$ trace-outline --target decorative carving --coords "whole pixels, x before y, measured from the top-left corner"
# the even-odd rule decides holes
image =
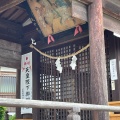
[[[65,1],[67,0],[39,0],[41,1],[37,0],[37,1],[35,0],[31,0],[33,1],[28,1],[30,7],[33,13],[40,28],[44,36],[48,36],[48,35],[57,33],[71,28],[74,27],[79,24],[83,24],[84,22],[85,21],[75,18],[73,18],[72,15],[71,0]]]

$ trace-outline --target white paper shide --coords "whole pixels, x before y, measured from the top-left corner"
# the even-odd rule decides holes
[[[71,66],[72,70],[76,70],[75,69],[77,65],[76,66],[77,57],[75,56],[73,56],[72,59],[70,66]]]
[[[118,79],[117,72],[116,59],[112,59],[111,61],[110,59],[110,68],[111,80],[117,80]]]
[[[22,55],[21,64],[21,99],[32,100],[32,52]],[[32,108],[21,108],[21,114],[32,113]]]
[[[59,71],[61,74],[63,69],[62,66],[60,62],[60,58],[58,58],[55,63],[58,71]]]

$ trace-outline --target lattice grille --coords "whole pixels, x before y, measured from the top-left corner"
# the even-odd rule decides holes
[[[43,56],[40,56],[40,64],[41,62],[40,71],[40,86],[41,84],[40,91],[40,99],[43,100],[58,101],[71,102],[90,103],[90,83],[89,56],[89,50],[90,49],[86,50],[82,53],[78,55],[77,56],[78,60],[77,61],[77,66],[75,71],[72,70],[70,66],[71,60],[71,58],[65,59],[66,60],[61,60],[61,65],[62,63],[63,70],[62,74],[58,74],[60,73],[57,71],[56,72],[55,61],[47,58]],[[81,41],[77,41],[75,42],[59,46],[49,49],[44,50],[45,53],[55,56],[62,56],[70,54],[80,49],[86,45],[87,43],[88,42],[81,43]],[[51,109],[42,109],[41,108],[40,113],[41,120],[66,120],[66,118],[68,114],[67,110]],[[81,112],[82,120],[90,120],[91,116],[90,112],[88,111],[83,111]]]

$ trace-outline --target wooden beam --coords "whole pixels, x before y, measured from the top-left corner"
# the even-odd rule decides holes
[[[120,34],[120,21],[110,16],[104,14],[104,18],[103,21],[104,25],[104,29],[106,29],[112,32],[114,32],[118,34]]]
[[[88,17],[89,23],[89,31],[90,49],[90,62],[91,78],[90,82],[91,96],[92,104],[96,104],[101,105],[101,104],[106,105],[108,104],[108,93],[107,86],[106,69],[105,52],[104,38],[103,23],[103,15],[102,4],[102,0],[94,0],[94,2],[88,7],[88,11],[89,19]],[[101,111],[102,112],[94,111],[93,112],[93,120],[108,120],[109,118],[109,117],[108,113]]]
[[[0,47],[0,66],[2,66],[14,68],[20,68],[21,60],[21,45],[14,43],[3,40],[0,39],[0,44],[1,42]]]
[[[32,58],[33,62],[33,78],[34,82],[33,83],[33,93],[36,93],[34,94],[33,95],[33,99],[35,100],[39,100],[40,98],[40,54],[34,50],[33,49],[33,54]],[[33,117],[32,115],[33,120],[40,120],[40,109],[33,108]],[[35,64],[36,63],[38,64]]]
[[[119,20],[120,20],[120,1],[118,0],[103,0],[103,7],[104,13],[109,15],[110,16],[111,16]]]
[[[18,24],[11,22],[7,20],[0,19],[0,38],[14,42],[21,43],[20,39],[21,40],[23,36],[22,26]]]
[[[109,12],[111,11],[106,11],[106,9],[102,9],[104,10],[104,15],[103,19],[104,25],[104,29],[111,30],[109,31],[115,32],[119,34],[120,34],[120,15],[118,16],[114,13]],[[81,18],[85,20],[86,21],[88,21],[87,7],[81,3],[77,1],[73,1],[72,5],[73,9],[72,7],[72,13],[73,17],[75,17],[81,19]],[[84,16],[83,14],[84,12]]]
[[[87,10],[87,6],[80,2],[76,1],[72,1],[72,16],[83,20],[86,21],[88,21]]]
[[[120,21],[120,1],[119,1],[114,4],[115,3],[110,0],[103,0],[103,13],[108,15]],[[88,3],[84,3],[85,1],[86,0],[82,0],[84,1],[83,3],[81,0],[79,0],[77,1],[72,1],[72,2],[74,6],[72,7],[77,9],[74,10],[76,11],[72,11],[73,18],[74,17],[76,17],[80,19],[83,17],[85,18],[86,18],[86,22],[87,20],[87,11],[86,7],[88,6],[82,5],[80,4],[84,4],[82,3],[86,4]],[[82,16],[82,13],[84,13],[84,15]],[[116,4],[119,3],[119,5]],[[77,2],[79,1],[80,1],[81,2]],[[75,9],[71,9],[73,10]]]
[[[2,4],[0,6],[0,13],[4,12],[4,11],[9,9],[25,1],[26,0],[2,0],[1,2]]]
[[[16,83],[16,99],[20,99],[20,81],[21,69],[17,69]],[[16,119],[22,119],[21,110],[21,108],[20,107],[16,107]]]
[[[44,42],[44,43],[40,41],[36,43],[38,44],[36,46],[39,50],[48,49],[46,48],[56,47],[63,44],[68,44],[66,43],[72,42],[77,40],[81,40],[81,42],[85,41],[86,43],[86,39],[88,41],[89,40],[89,36],[88,31],[86,31],[82,32],[83,33],[76,35],[78,36],[74,36],[72,33],[72,35],[68,35],[64,37],[62,37],[59,39],[56,40],[58,41],[48,45],[47,42]],[[29,52],[33,50],[29,47],[29,46],[28,44],[26,47],[25,45],[22,49],[24,50],[22,51]]]

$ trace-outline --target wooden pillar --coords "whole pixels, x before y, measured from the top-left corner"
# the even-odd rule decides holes
[[[107,105],[108,103],[108,93],[107,86],[106,69],[105,52],[104,38],[103,23],[103,15],[102,4],[102,0],[93,0],[93,3],[89,5],[88,9],[89,21],[89,31],[90,49],[90,58],[91,76],[91,94],[92,104],[98,104]],[[107,112],[99,111],[100,112],[94,111],[92,115],[93,115],[92,118],[93,116],[92,120],[109,120],[109,116]]]
[[[32,54],[33,58],[32,56],[33,60],[32,58],[33,62],[33,99],[35,100],[39,100],[40,98],[40,54],[34,50],[33,51],[33,56]],[[34,108],[33,111],[33,120],[40,120],[40,109]]]
[[[16,82],[16,98],[19,99],[20,99],[20,76],[21,70],[19,69],[17,69],[17,73]],[[16,117],[17,119],[21,119],[22,117],[21,112],[21,108],[20,107],[16,107]]]

